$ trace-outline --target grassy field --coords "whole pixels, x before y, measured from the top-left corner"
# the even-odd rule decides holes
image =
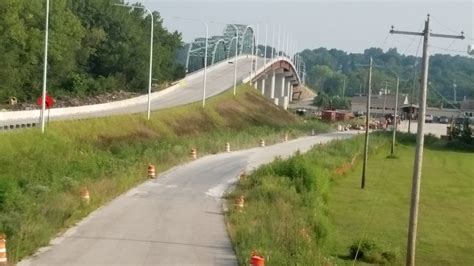
[[[232,149],[257,146],[260,139],[264,138],[269,144],[281,141],[282,133],[289,132],[290,138],[309,133],[313,127],[318,132],[327,131],[329,127],[321,123],[309,121],[305,123],[293,115],[277,107],[259,95],[253,88],[244,85],[240,87],[235,98],[230,91],[208,100],[204,110],[199,103],[152,113],[151,121],[147,121],[142,114],[76,121],[53,122],[48,126],[45,136],[37,130],[27,130],[15,132],[4,132],[0,137],[0,233],[5,233],[8,238],[9,261],[14,262],[32,253],[39,247],[48,244],[49,240],[58,233],[106,202],[146,179],[146,168],[149,162],[155,165],[158,173],[180,163],[190,160],[189,152],[191,148],[196,148],[199,156],[224,151],[225,143],[229,142]],[[91,202],[87,205],[80,203],[80,189],[87,187],[91,195]]]
[[[350,246],[361,241],[365,257],[358,260],[357,264],[370,263],[404,265],[414,149],[414,144],[397,144],[397,159],[386,158],[390,151],[387,137],[372,135],[370,144],[375,147],[370,155],[365,190],[360,190],[362,138],[358,137],[351,140],[333,142],[327,146],[317,147],[303,155],[296,155],[288,160],[278,160],[259,169],[253,174],[241,180],[235,191],[229,195],[229,205],[238,196],[245,195],[246,207],[242,212],[231,208],[227,216],[231,235],[241,265],[245,265],[251,251],[255,249],[268,259],[270,265],[351,265]],[[417,254],[417,265],[472,265],[474,261],[474,183],[473,152],[448,151],[437,145],[427,145],[425,152],[420,206]],[[355,157],[355,165],[348,163]]]
[[[362,191],[359,187],[361,166],[356,167],[353,172],[335,180],[328,204],[334,236],[331,240],[331,252],[335,258],[347,256],[351,244],[362,239],[369,239],[376,243],[382,251],[394,252],[400,259],[397,264],[404,264],[406,245],[414,151],[413,145],[398,145],[397,150],[398,159],[387,159],[388,149],[380,150],[372,157],[368,168],[366,188]],[[421,193],[416,261],[418,265],[474,265],[474,170],[473,166],[474,153],[450,151],[426,148],[424,154],[421,188]],[[337,258],[337,264],[352,263]]]
[[[250,175],[240,180],[235,190],[228,197],[231,205],[235,198],[241,195],[245,196],[245,209],[241,211],[231,208],[227,215],[229,230],[239,261],[240,265],[245,265],[253,248],[267,258],[269,265],[321,265],[326,261],[327,247],[332,235],[332,226],[328,216],[328,198],[331,194],[330,189],[332,179],[342,175],[351,168],[350,163],[356,154],[360,154],[363,147],[363,139],[361,135],[349,140],[332,142],[327,145],[319,146],[304,154],[297,154],[287,160],[277,160],[260,168]],[[382,144],[385,139],[373,137],[373,143],[377,146]]]

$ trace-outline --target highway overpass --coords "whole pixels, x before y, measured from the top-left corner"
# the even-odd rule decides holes
[[[243,83],[251,82],[264,95],[276,104],[286,108],[291,98],[293,87],[301,85],[301,80],[292,61],[286,57],[277,57],[273,59],[266,59],[249,55],[240,55],[238,59],[237,76],[238,83]],[[50,121],[83,119],[116,115],[146,112],[148,95],[143,95],[135,98],[108,103],[75,107],[59,108],[51,108],[50,113]],[[152,94],[151,99],[151,110],[158,110],[195,102],[202,101],[204,72],[201,70],[190,74],[169,88]],[[214,96],[233,87],[234,77],[234,58],[219,62],[207,68],[207,79],[206,98]],[[39,123],[41,110],[0,112],[0,130],[6,130],[33,127]],[[253,72],[250,71],[250,64],[253,64]]]

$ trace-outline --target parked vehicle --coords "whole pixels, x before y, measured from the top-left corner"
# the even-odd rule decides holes
[[[433,115],[430,114],[426,114],[425,117],[425,123],[432,123],[433,121]]]
[[[449,119],[445,116],[441,116],[443,117],[440,117],[439,122],[445,124],[449,123]]]

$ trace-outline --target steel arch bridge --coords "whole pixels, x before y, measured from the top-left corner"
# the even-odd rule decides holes
[[[236,55],[236,42],[237,44],[237,55],[253,54],[255,47],[255,32],[252,26],[241,24],[229,24],[225,26],[222,36],[213,36],[208,38],[208,46],[207,55],[206,55],[205,48],[206,38],[196,38],[189,46],[186,58],[186,72],[188,73],[196,71],[204,67],[205,56],[207,56],[207,64],[208,66],[232,57]]]

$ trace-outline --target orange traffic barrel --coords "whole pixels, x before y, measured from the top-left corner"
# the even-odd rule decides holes
[[[265,264],[265,260],[263,256],[258,255],[256,251],[254,250],[253,249],[251,253],[250,264],[252,266],[264,266]]]
[[[285,142],[288,141],[288,134],[286,133],[283,138]]]
[[[81,188],[81,198],[83,202],[88,203],[90,202],[90,196],[89,192],[87,188],[83,188],[82,190]]]
[[[154,165],[150,164],[148,166],[148,177],[152,179],[155,178],[156,178],[155,167]]]
[[[235,200],[235,204],[234,204],[236,208],[240,208],[240,209],[244,207],[244,196],[240,195],[242,196],[237,197]]]
[[[0,234],[0,265],[7,265],[7,258],[6,241],[6,236],[4,234]]]
[[[253,266],[264,266],[265,264],[265,259],[263,257],[257,256],[256,255],[251,257],[250,264]]]
[[[230,143],[227,142],[225,146],[225,150],[226,152],[230,152]]]
[[[265,147],[265,142],[262,138],[260,141],[260,147]]]
[[[192,148],[191,151],[191,156],[193,159],[197,159],[197,152],[195,148]]]

